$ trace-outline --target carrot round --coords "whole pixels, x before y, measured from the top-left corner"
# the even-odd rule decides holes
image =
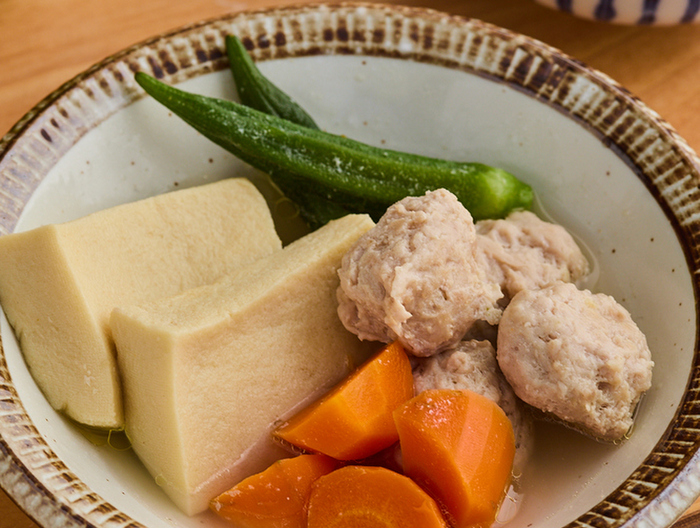
[[[467,390],[429,390],[421,393],[397,409],[394,414],[401,445],[404,472],[430,493],[446,511],[451,524],[456,528],[473,527],[488,527],[493,523],[510,481],[515,447],[512,425],[500,407],[488,398]]]
[[[278,460],[262,472],[248,477],[229,490],[214,498],[210,504],[211,510],[221,517],[233,523],[240,528],[306,528],[306,510],[312,485],[318,478],[331,472],[338,466],[338,462],[323,455],[301,455],[293,458]]]
[[[396,342],[386,346],[322,398],[291,418],[273,433],[276,437],[303,450],[327,455],[340,460],[355,460],[367,457],[395,443],[399,438],[392,415],[395,409],[413,396],[413,381],[409,359],[402,346]]]
[[[382,467],[356,466],[346,466],[318,479],[313,485],[308,506],[308,528],[446,528],[446,524],[437,503],[413,481],[405,476]]]

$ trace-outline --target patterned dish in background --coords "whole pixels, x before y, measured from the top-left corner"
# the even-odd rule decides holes
[[[542,4],[584,18],[617,24],[634,25],[658,25],[662,26],[693,23],[700,20],[700,0],[535,0]]]
[[[377,144],[441,157],[479,161],[505,168],[533,185],[546,212],[573,231],[589,248],[600,278],[595,288],[613,295],[628,308],[647,335],[656,363],[653,387],[644,399],[632,437],[620,446],[602,445],[555,424],[538,424],[534,462],[523,477],[522,499],[509,526],[521,528],[669,526],[700,494],[700,359],[697,342],[700,256],[700,165],[696,156],[663,120],[610,79],[542,43],[484,23],[426,10],[365,4],[311,6],[235,14],[153,38],[105,60],[58,89],[20,121],[0,143],[0,235],[45,223],[64,221],[115,204],[236,174],[260,180],[257,174],[192,131],[142,92],[133,81],[133,71],[143,70],[185,89],[230,98],[234,92],[223,51],[225,33],[237,33],[250,48],[264,73],[302,104],[323,128]],[[8,323],[0,316],[0,485],[42,526],[150,527],[220,525],[211,513],[188,519],[171,504],[131,452],[94,442],[49,407],[29,375]]]

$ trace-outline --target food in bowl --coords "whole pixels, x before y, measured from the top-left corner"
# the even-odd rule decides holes
[[[518,396],[537,409],[550,413],[600,439],[619,442],[632,429],[634,412],[642,396],[651,386],[653,361],[645,337],[626,310],[609,295],[576,289],[572,284],[556,282],[538,290],[522,290],[509,303],[500,321],[498,333],[498,349],[499,365]]]
[[[147,100],[138,100],[139,92],[131,82],[127,64],[160,70],[168,82],[186,81],[185,88],[218,96],[231,96],[225,72],[210,70],[222,68],[220,35],[234,28],[263,60],[265,71],[296,95],[326,129],[346,132],[371,142],[436,155],[483,160],[520,174],[540,191],[546,211],[587,243],[601,290],[611,292],[628,307],[647,334],[657,357],[656,381],[640,411],[639,428],[625,444],[610,449],[546,423],[537,423],[537,444],[526,494],[512,525],[557,527],[583,515],[596,515],[616,509],[621,515],[610,521],[613,527],[651,512],[666,519],[692,502],[692,485],[683,477],[693,458],[665,458],[659,431],[669,440],[687,438],[689,422],[685,412],[693,398],[677,380],[686,378],[688,365],[693,364],[693,288],[687,274],[695,265],[683,257],[688,228],[674,205],[658,207],[667,194],[647,191],[666,187],[655,175],[665,173],[664,165],[647,165],[643,156],[616,135],[647,129],[641,145],[652,141],[658,157],[693,173],[692,156],[663,131],[660,121],[605,78],[541,45],[468,21],[375,7],[358,12],[323,8],[304,10],[302,28],[316,24],[301,43],[284,30],[286,44],[269,36],[269,48],[256,38],[271,13],[233,17],[155,41],[111,61],[109,69],[97,69],[88,82],[98,102],[116,96],[118,112],[112,119],[96,105],[99,126],[88,120],[89,133],[78,142],[68,137],[72,129],[53,105],[35,122],[53,137],[51,146],[37,132],[31,144],[46,145],[49,158],[62,160],[36,188],[46,171],[28,186],[32,199],[27,206],[25,191],[17,195],[22,213],[17,230],[65,217],[49,196],[66,194],[81,212],[137,197],[206,180],[184,174],[220,177],[245,169],[185,130]],[[45,410],[26,375],[8,326],[3,322],[3,348],[19,399],[6,404],[23,406],[32,418],[28,428],[38,431],[37,446],[45,439],[45,451],[34,450],[36,457],[46,452],[62,463],[72,485],[92,506],[80,504],[55,488],[57,466],[30,462],[10,429],[2,430],[10,450],[11,468],[17,458],[51,492],[65,498],[62,511],[97,524],[96,511],[128,517],[138,524],[160,526],[168,520],[188,526],[203,519],[186,520],[164,501],[129,454],[92,447]],[[24,158],[27,132],[11,145],[15,156],[2,158],[3,169]],[[377,44],[369,30],[385,28],[379,20],[404,28]],[[410,41],[409,23],[421,35],[430,33],[433,45],[444,36],[450,45],[426,47],[429,40]],[[580,112],[605,106],[611,110],[602,113],[614,134],[606,132],[606,125]],[[194,42],[214,60],[187,65],[185,57],[199,57],[188,43]],[[655,481],[653,495],[637,483],[650,481],[660,463],[666,477]],[[60,109],[75,118],[74,97],[58,96]],[[14,229],[16,217],[11,206],[0,220],[5,231]],[[112,166],[103,157],[102,141],[109,141]],[[288,9],[282,19],[299,21],[300,12]],[[682,200],[686,185],[680,180],[673,193]],[[639,497],[633,504],[624,503],[627,491]],[[352,28],[349,41],[341,41],[342,29]],[[602,135],[615,147],[611,151],[598,140]],[[683,444],[672,443],[675,454],[684,450]],[[578,125],[577,119],[587,123],[593,133]],[[109,98],[99,86],[111,86]],[[495,111],[509,120],[492,119]],[[26,500],[10,487],[22,505]],[[128,151],[121,140],[131,138]],[[645,290],[630,289],[643,282]],[[59,133],[49,121],[62,125]],[[181,45],[188,50],[180,60]],[[329,73],[319,80],[318,71]]]
[[[407,196],[386,209],[375,226],[367,214],[347,214],[329,222],[287,246],[209,284],[135,306],[115,305],[108,325],[116,347],[124,399],[126,432],[138,456],[174,502],[188,515],[202,513],[210,504],[216,512],[222,511],[217,496],[280,456],[271,444],[271,428],[364,356],[361,340],[396,342],[402,356],[404,348],[419,360],[455,347],[478,322],[499,326],[499,339],[507,342],[499,319],[527,292],[547,292],[552,285],[577,278],[589,267],[580,251],[571,251],[572,238],[545,222],[529,220],[526,239],[512,249],[506,239],[500,251],[511,256],[501,262],[486,257],[484,248],[499,242],[478,233],[471,214],[453,193],[441,188],[413,197],[414,187],[390,179],[393,190]],[[425,388],[412,397],[413,378],[408,378],[409,393],[380,413],[390,433],[386,442],[340,457],[331,442],[317,446],[324,429],[339,427],[344,412],[362,423],[366,413],[377,414],[381,407],[365,402],[344,407],[317,424],[313,434],[302,434],[298,441],[285,424],[274,435],[297,448],[357,464],[398,442],[402,460],[398,472],[414,479],[444,510],[446,518],[456,527],[494,523],[510,482],[516,447],[514,427],[523,421],[518,417],[511,419],[487,390]],[[500,278],[519,264],[517,255],[536,252],[558,240],[563,242],[529,267],[535,285],[503,293]],[[622,417],[603,431],[589,429],[600,438],[619,441],[630,428],[632,412],[649,382],[620,403]],[[575,360],[566,345],[569,335],[551,337],[565,346],[543,346],[539,355],[558,354],[550,363],[539,363],[542,379],[561,387],[550,364]],[[183,93],[140,81],[191,122],[198,123],[197,106],[182,106]],[[204,130],[225,137],[231,123],[227,115],[208,112]],[[277,175],[281,171],[266,158],[234,143],[227,148]],[[456,185],[470,197],[489,179],[503,180],[500,172],[494,171]],[[442,405],[446,414],[434,424],[450,424],[445,438],[424,437],[431,427],[420,422],[433,420]],[[294,174],[302,189],[319,169],[313,155]],[[618,329],[611,327],[604,352],[583,350],[584,362],[615,355],[618,350],[609,346]],[[539,407],[565,420],[570,392],[554,394],[555,407]],[[519,471],[532,440],[518,430]],[[551,280],[552,255],[574,254],[554,268],[566,270]],[[592,365],[592,377],[599,379],[616,359]],[[327,193],[324,200],[345,207],[344,194]],[[590,406],[574,419],[589,424],[596,409]],[[513,372],[504,369],[505,377],[488,370],[479,384],[495,374],[499,385]],[[594,386],[597,391],[621,389],[609,380]],[[643,335],[633,353],[649,355]],[[518,215],[501,221],[517,233]],[[408,422],[397,407],[414,403]],[[506,192],[519,199],[525,186],[516,180],[515,190]],[[345,142],[343,148],[363,153],[364,145]],[[557,323],[559,313],[544,313],[546,323]],[[253,141],[270,134],[249,128]],[[290,146],[287,154],[292,163],[301,154]],[[312,505],[317,483],[311,482],[308,505]],[[453,371],[456,386],[470,380]],[[572,260],[582,271],[570,274],[568,260]],[[503,363],[496,343],[496,358],[502,368],[511,363]],[[647,360],[645,374],[650,380],[652,361]],[[214,100],[208,104],[216,110],[225,104]],[[242,204],[234,199],[229,206],[239,210]],[[380,173],[375,179],[386,179],[393,174]],[[489,425],[481,430],[482,414]],[[393,390],[391,382],[377,384]],[[511,393],[522,394],[520,384]],[[445,480],[454,471],[460,477]],[[387,199],[375,191],[380,203]]]
[[[33,377],[52,406],[73,420],[90,427],[120,430],[124,425],[121,382],[117,369],[114,344],[109,325],[109,317],[114,307],[163,297],[210,282],[281,247],[268,207],[263,197],[247,179],[230,179],[204,186],[174,192],[109,209],[63,224],[51,224],[0,238],[0,304],[20,341],[23,354]]]
[[[172,499],[185,513],[194,514],[206,510],[212,498],[251,474],[264,468],[281,455],[270,440],[273,424],[343,378],[351,368],[366,359],[372,347],[355,339],[343,328],[335,314],[336,269],[341,256],[359,236],[374,225],[368,215],[350,215],[330,223],[278,251],[211,284],[140,305],[115,307],[110,322],[115,341],[125,396],[125,427],[136,453]]]
[[[390,207],[374,229],[346,254],[339,272],[340,280],[338,313],[345,327],[364,340],[389,342],[397,339],[415,356],[431,356],[458,343],[476,322],[497,324],[501,314],[497,301],[503,296],[498,284],[488,278],[486,270],[479,265],[476,232],[471,215],[453,194],[443,188],[421,196],[405,198]]]

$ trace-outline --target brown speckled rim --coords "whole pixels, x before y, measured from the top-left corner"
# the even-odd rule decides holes
[[[143,95],[133,79],[133,72],[143,70],[172,83],[227,67],[223,37],[231,32],[240,36],[256,60],[324,54],[361,54],[424,62],[469,72],[515,88],[552,107],[588,128],[633,168],[668,217],[684,249],[697,300],[698,294],[697,274],[700,269],[700,160],[668,124],[614,81],[543,43],[485,23],[419,8],[349,3],[312,5],[239,13],[193,25],[149,40],[110,57],[57,89],[19,121],[0,142],[0,235],[12,232],[29,198],[51,168],[87,131]],[[95,494],[61,462],[36,429],[16,393],[0,344],[0,485],[39,525],[60,527],[77,526],[124,527],[141,526]],[[700,494],[700,362],[697,340],[689,384],[675,417],[652,452],[623,484],[596,506],[567,526],[616,528],[625,525],[657,527],[670,525]]]

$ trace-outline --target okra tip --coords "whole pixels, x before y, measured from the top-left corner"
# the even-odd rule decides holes
[[[136,83],[148,93],[150,94],[150,88],[156,86],[159,81],[152,76],[146,73],[141,71],[137,71],[134,75],[134,79]]]

